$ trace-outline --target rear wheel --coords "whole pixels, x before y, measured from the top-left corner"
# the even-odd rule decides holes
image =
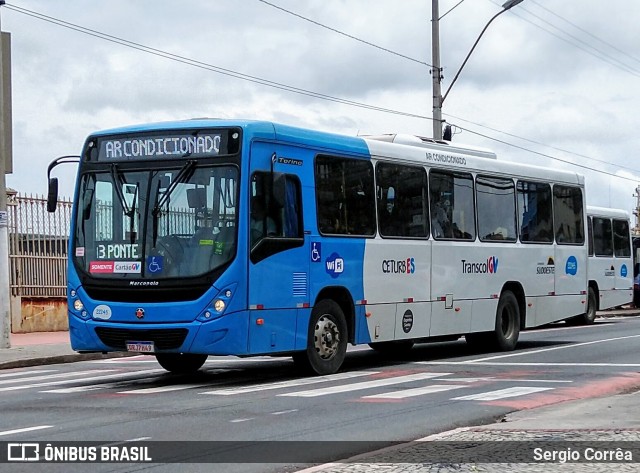
[[[493,332],[472,333],[464,336],[468,344],[475,349],[490,350],[509,351],[514,349],[518,341],[520,329],[520,310],[516,296],[510,290],[505,290],[501,295],[496,312],[495,328]]]
[[[172,373],[181,374],[193,373],[199,370],[205,362],[207,358],[207,355],[197,354],[173,353],[158,353],[156,356],[158,363],[166,370]]]
[[[496,316],[496,324],[493,336],[495,346],[502,351],[509,351],[515,348],[519,337],[520,327],[520,311],[517,299],[513,293],[507,290],[502,293],[498,306]]]
[[[295,363],[306,371],[321,375],[331,374],[337,372],[344,361],[347,345],[347,327],[343,311],[337,303],[331,300],[321,300],[313,309],[310,320],[307,338],[307,347],[305,351],[294,353],[293,358]]]
[[[584,325],[590,325],[594,323],[596,318],[597,303],[597,299],[595,291],[592,287],[589,287],[588,291],[587,308],[586,312],[579,317],[580,323]]]

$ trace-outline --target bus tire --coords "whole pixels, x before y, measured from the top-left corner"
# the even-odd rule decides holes
[[[589,287],[588,290],[587,305],[587,309],[585,313],[578,317],[579,323],[583,325],[590,325],[594,323],[596,318],[597,303],[597,299],[595,291],[592,287]]]
[[[565,321],[567,325],[574,326],[586,325],[590,325],[595,322],[597,307],[597,296],[595,290],[591,286],[588,288],[587,299],[587,303],[586,312],[580,315],[570,318]]]
[[[193,373],[199,370],[205,362],[208,355],[198,354],[174,353],[159,353],[155,355],[158,363],[166,370],[172,373],[179,374],[184,374]]]
[[[510,351],[515,349],[519,337],[520,329],[520,310],[517,298],[511,291],[506,290],[501,294],[496,312],[496,318],[495,329],[492,335],[492,341],[494,346],[500,351]]]
[[[346,321],[341,307],[334,301],[326,299],[318,302],[312,310],[307,337],[307,347],[305,351],[294,353],[293,358],[295,363],[305,371],[320,375],[333,374],[339,370],[345,358],[347,346],[347,339],[348,335]]]

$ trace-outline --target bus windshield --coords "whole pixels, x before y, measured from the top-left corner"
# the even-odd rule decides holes
[[[84,172],[81,177],[76,226],[74,261],[78,268],[96,278],[123,279],[162,279],[198,276],[214,270],[227,263],[234,257],[236,247],[238,171],[233,165],[203,165],[192,159],[177,167],[147,169],[133,168],[129,165],[112,163],[97,171]]]

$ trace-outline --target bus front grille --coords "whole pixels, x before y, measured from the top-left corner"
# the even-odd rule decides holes
[[[177,349],[182,345],[188,333],[188,329],[129,329],[102,327],[97,327],[95,330],[102,343],[113,348],[126,350],[126,342],[137,341],[150,341],[154,343],[154,347],[161,350],[168,349]]]

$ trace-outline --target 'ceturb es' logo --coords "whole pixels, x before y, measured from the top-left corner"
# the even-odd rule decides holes
[[[411,274],[415,273],[415,259],[412,257],[401,260],[382,260],[382,273]]]
[[[462,264],[462,270],[463,274],[492,274],[497,273],[498,269],[498,259],[495,255],[482,262],[469,262],[466,260],[461,260]]]

